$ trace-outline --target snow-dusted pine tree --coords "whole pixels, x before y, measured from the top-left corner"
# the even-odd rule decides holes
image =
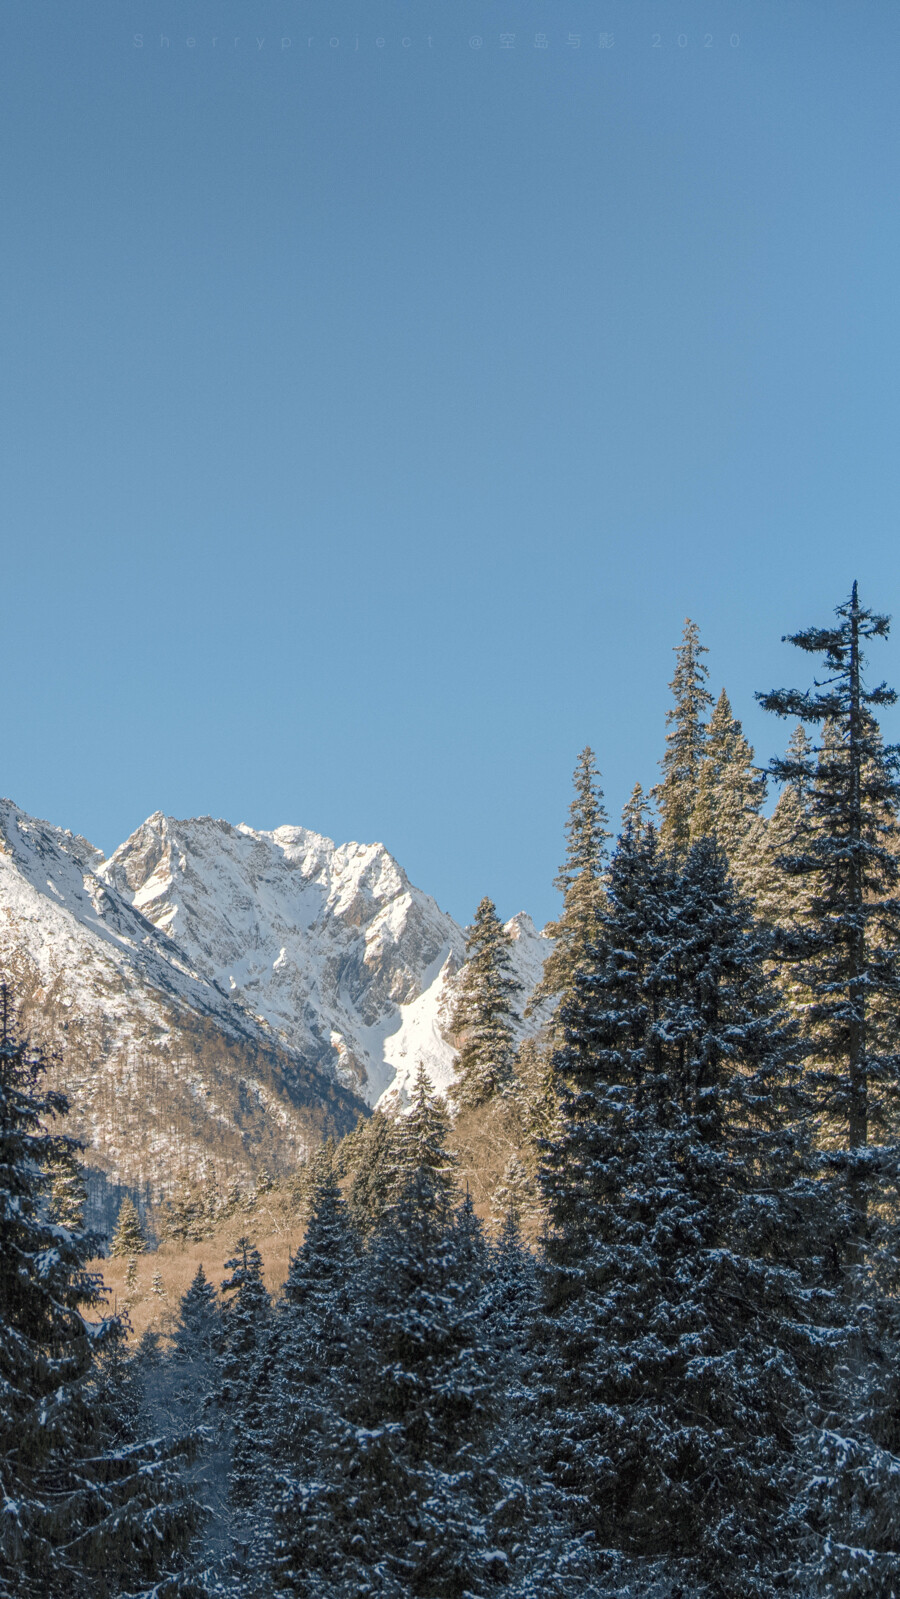
[[[574,794],[566,827],[567,843],[565,861],[553,885],[564,895],[560,916],[545,929],[555,945],[544,965],[543,976],[530,998],[527,1009],[531,1013],[546,999],[558,1000],[570,988],[575,972],[584,966],[587,950],[593,938],[597,911],[603,899],[602,877],[609,834],[600,781],[593,750],[587,746],[579,756],[574,775]]]
[[[882,743],[875,712],[895,702],[896,694],[884,684],[868,689],[864,675],[866,641],[887,638],[890,619],[861,607],[855,582],[849,600],[837,607],[835,625],[798,632],[789,640],[808,654],[822,656],[826,679],[809,691],[782,689],[758,697],[765,708],[823,730],[810,758],[799,751],[770,763],[776,780],[804,787],[810,821],[797,851],[782,859],[786,872],[810,891],[808,920],[783,941],[781,953],[812,1000],[806,1012],[810,1085],[816,1090],[823,1135],[845,1151],[848,1187],[857,1215],[861,1248],[868,1230],[870,1203],[881,1176],[892,1182],[897,1165],[887,1143],[896,1137],[900,1062],[900,964],[900,866],[897,855],[897,811],[900,800],[900,748]],[[877,1158],[871,1146],[881,1140],[883,1152]]]
[[[225,1431],[230,1437],[230,1464],[227,1483],[231,1553],[227,1568],[233,1588],[244,1599],[262,1599],[267,1593],[267,1570],[271,1557],[271,1541],[268,1535],[271,1500],[268,1425],[273,1369],[271,1345],[272,1309],[263,1280],[263,1262],[259,1251],[246,1236],[236,1241],[234,1255],[224,1265],[230,1274],[222,1283],[222,1351],[219,1358],[220,1384],[215,1398],[227,1422]]]
[[[814,778],[814,766],[810,758],[811,746],[802,725],[798,723],[788,742],[786,755],[795,770],[805,774],[802,781],[796,778],[784,783],[771,817],[765,824],[759,847],[748,858],[742,877],[742,889],[752,899],[755,915],[767,925],[784,929],[805,927],[810,920],[812,889],[809,879],[804,880],[786,870],[786,862],[804,853],[807,837],[813,825],[809,809],[809,794]]]
[[[470,1201],[454,1209],[453,1161],[443,1142],[446,1123],[420,1074],[406,1154],[419,1150],[420,1162],[406,1167],[404,1186],[373,1238],[347,1304],[348,1239],[335,1195],[323,1196],[321,1229],[312,1245],[327,1267],[323,1274],[313,1253],[297,1267],[294,1290],[309,1312],[298,1324],[303,1384],[313,1384],[321,1360],[327,1369],[318,1414],[309,1429],[299,1428],[296,1445],[307,1474],[290,1481],[277,1517],[283,1535],[279,1582],[305,1599],[344,1599],[367,1593],[385,1599],[458,1599],[504,1589],[517,1536],[504,1520],[504,1501],[511,1498],[499,1463],[500,1438],[492,1406],[492,1379],[484,1297],[489,1255]],[[312,1390],[305,1403],[314,1412],[318,1401]],[[339,1333],[334,1350],[324,1347]]]
[[[642,834],[650,821],[651,809],[641,784],[636,782],[631,793],[622,810],[622,832],[631,832],[638,835]]]
[[[52,1174],[75,1160],[81,1145],[51,1127],[69,1111],[64,1095],[44,1089],[45,1060],[14,1032],[6,986],[0,993],[0,1471],[0,1594],[13,1599],[70,1599],[70,1595],[119,1594],[177,1571],[198,1516],[180,1492],[174,1449],[143,1442],[134,1425],[126,1438],[109,1408],[104,1380],[124,1331],[119,1321],[85,1319],[99,1312],[106,1298],[100,1277],[87,1271],[87,1261],[99,1251],[99,1238],[52,1219]]]
[[[337,1156],[340,1175],[348,1179],[348,1203],[354,1226],[363,1234],[369,1233],[380,1221],[392,1197],[397,1165],[397,1127],[395,1121],[382,1110],[376,1109],[369,1118],[361,1118],[356,1128],[339,1144]]]
[[[447,1145],[450,1123],[444,1103],[434,1091],[424,1065],[419,1063],[414,1081],[412,1103],[408,1112],[397,1120],[395,1127],[394,1166],[387,1215],[395,1207],[401,1195],[422,1172],[426,1173],[435,1193],[444,1193],[449,1203],[455,1188],[455,1169],[457,1158]]]
[[[521,987],[513,974],[510,956],[511,939],[499,919],[493,902],[487,896],[479,903],[472,926],[468,929],[466,949],[467,958],[459,977],[456,1001],[450,1030],[460,1040],[455,1079],[449,1091],[458,1108],[475,1108],[491,1099],[496,1093],[506,1091],[513,1080],[515,1054],[513,1024],[515,997]]]
[[[80,1160],[74,1151],[67,1150],[51,1163],[49,1204],[51,1219],[71,1231],[78,1231],[83,1228],[87,1194],[83,1168]]]
[[[797,1485],[808,1465],[802,1442],[807,1415],[828,1374],[841,1309],[823,1278],[838,1224],[827,1184],[817,1183],[803,1128],[800,1076],[792,1033],[766,975],[769,938],[758,931],[728,878],[725,859],[712,841],[696,843],[678,871],[651,833],[627,832],[610,865],[600,951],[564,1016],[565,1044],[556,1056],[563,1119],[559,1137],[546,1149],[545,1178],[550,1216],[545,1306],[541,1322],[545,1456],[573,1532],[596,1540],[598,1578],[623,1579],[632,1564],[635,1592],[650,1592],[657,1577],[696,1595],[768,1596],[780,1590],[800,1593],[816,1539],[800,1513]]]
[[[327,1568],[333,1533],[334,1497],[340,1486],[339,1468],[346,1432],[341,1418],[351,1393],[348,1368],[357,1331],[360,1257],[359,1239],[333,1172],[324,1174],[314,1198],[306,1236],[291,1265],[283,1296],[276,1313],[273,1337],[273,1369],[269,1421],[273,1470],[276,1475],[274,1576],[279,1591],[313,1595]]]
[[[234,1256],[225,1262],[225,1270],[231,1274],[222,1281],[222,1347],[220,1357],[220,1401],[227,1408],[234,1408],[238,1403],[260,1348],[268,1336],[271,1312],[271,1304],[263,1279],[263,1262],[259,1251],[245,1235],[236,1241]]]
[[[126,1194],[120,1204],[116,1227],[110,1245],[109,1253],[111,1257],[121,1257],[129,1259],[143,1253],[145,1249],[145,1240],[138,1211],[131,1197]]]
[[[221,1351],[223,1334],[221,1310],[215,1289],[208,1281],[202,1263],[180,1301],[172,1338],[172,1353],[176,1361],[196,1369],[194,1385],[195,1391],[204,1387],[211,1391],[215,1363]]]
[[[760,814],[766,795],[766,778],[754,764],[754,753],[743,733],[740,721],[734,717],[727,694],[723,688],[708,724],[695,804],[691,819],[691,838],[714,837],[727,856],[730,868],[743,889],[745,874],[751,870],[763,840],[765,825]]]
[[[670,685],[675,704],[666,714],[670,730],[666,736],[667,749],[662,760],[663,781],[652,790],[660,812],[660,838],[665,847],[684,852],[690,844],[692,815],[697,801],[702,765],[706,744],[706,716],[713,699],[705,685],[709,672],[701,657],[708,651],[700,644],[698,627],[688,618],[685,622],[682,642],[676,649],[676,670]]]

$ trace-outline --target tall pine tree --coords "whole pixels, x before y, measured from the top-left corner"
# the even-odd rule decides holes
[[[666,750],[662,762],[663,780],[653,791],[660,813],[660,838],[664,846],[683,853],[689,848],[693,813],[697,802],[702,765],[706,749],[706,716],[713,699],[706,687],[708,670],[701,657],[707,653],[706,647],[700,644],[698,627],[688,618],[685,622],[682,642],[676,649],[676,670],[670,685],[675,702],[666,717],[670,730],[666,736]]]
[[[722,690],[707,727],[705,747],[700,769],[696,801],[691,818],[691,838],[714,837],[727,856],[730,867],[741,886],[761,845],[765,827],[760,814],[766,795],[766,777],[754,766],[754,751],[744,736],[739,720],[734,717],[727,694]]]
[[[813,1181],[794,1040],[765,970],[770,940],[755,927],[713,840],[696,843],[679,868],[649,832],[628,830],[611,862],[599,948],[564,1015],[565,1041],[556,1057],[562,1112],[559,1135],[546,1147],[544,1177],[550,1214],[545,1309],[541,1322],[546,1458],[574,1534],[594,1537],[599,1581],[630,1578],[641,1593],[663,1578],[693,1593],[768,1599],[774,1591],[801,1592],[814,1538],[800,1511],[797,1486],[807,1465],[802,1445],[806,1415],[820,1394],[840,1307],[823,1282],[823,1263],[837,1226],[827,1186]]]
[[[824,1136],[846,1152],[848,1177],[861,1239],[866,1234],[869,1197],[877,1169],[894,1164],[890,1155],[874,1161],[868,1144],[896,1134],[900,1062],[897,1009],[900,998],[900,901],[897,894],[900,872],[895,848],[897,807],[900,800],[900,748],[882,744],[875,712],[896,702],[896,693],[884,684],[866,687],[864,644],[888,637],[889,618],[861,607],[855,582],[849,600],[838,607],[834,626],[808,628],[788,640],[808,654],[821,657],[826,677],[811,690],[784,689],[757,696],[766,709],[822,730],[809,756],[796,750],[770,764],[775,778],[806,791],[810,823],[797,851],[783,858],[785,871],[810,890],[808,923],[783,942],[782,953],[811,999],[807,1012],[811,1086],[815,1087]]]
[[[131,1197],[126,1194],[121,1201],[116,1227],[110,1245],[110,1256],[131,1258],[143,1253],[145,1248],[145,1241],[138,1211]]]
[[[459,976],[456,1001],[450,1028],[459,1041],[456,1075],[448,1093],[459,1108],[476,1108],[510,1087],[514,1077],[514,999],[522,987],[514,976],[510,955],[511,939],[498,917],[493,902],[485,896],[480,903],[467,936],[465,964]]]
[[[176,1443],[170,1448],[144,1441],[122,1403],[117,1351],[125,1332],[117,1319],[88,1320],[105,1302],[102,1280],[87,1269],[87,1261],[99,1251],[99,1238],[53,1219],[53,1177],[73,1165],[82,1146],[52,1126],[69,1112],[66,1097],[43,1086],[47,1063],[13,1028],[5,984],[0,992],[0,1593],[12,1599],[69,1599],[69,1595],[115,1595],[178,1571],[199,1516],[179,1490]]]
[[[359,1314],[360,1244],[333,1172],[326,1172],[320,1177],[303,1243],[294,1257],[276,1317],[273,1337],[274,1375],[270,1396],[269,1429],[273,1466],[280,1484],[275,1504],[276,1547],[273,1567],[279,1590],[315,1595],[331,1549],[334,1483],[329,1475],[338,1468],[345,1434],[341,1419],[348,1398],[348,1370]]]
[[[574,775],[574,794],[566,827],[567,843],[565,861],[553,885],[564,895],[560,917],[546,928],[547,935],[554,940],[554,946],[544,965],[543,976],[529,1000],[527,1012],[532,1013],[544,1000],[557,999],[570,988],[574,973],[584,964],[587,950],[594,936],[596,917],[603,898],[602,877],[609,834],[600,780],[593,751],[587,746],[579,756]]]

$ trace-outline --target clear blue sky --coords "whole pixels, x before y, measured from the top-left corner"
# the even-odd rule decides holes
[[[25,808],[111,848],[155,808],[268,826],[299,822],[341,839],[384,840],[416,881],[463,921],[486,891],[504,914],[551,915],[573,761],[585,741],[596,747],[615,815],[634,782],[656,779],[675,644],[690,613],[708,645],[713,688],[725,685],[761,755],[781,746],[788,731],[753,708],[753,690],[808,678],[804,659],[778,641],[786,630],[824,620],[858,576],[864,601],[900,613],[900,109],[900,7],[895,0],[591,0],[4,0],[0,20],[0,184],[3,708],[0,787]],[[900,624],[874,670],[900,681]]]

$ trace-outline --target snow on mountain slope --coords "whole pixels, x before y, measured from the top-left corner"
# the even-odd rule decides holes
[[[95,873],[104,856],[85,840],[27,816],[7,800],[0,802],[0,947],[9,948],[14,936],[17,948],[30,959],[46,985],[65,971],[68,1003],[83,1012],[101,1009],[107,1017],[121,1017],[133,1030],[138,1016],[155,1017],[160,994],[178,998],[200,1014],[219,1015],[227,1026],[241,1028],[241,1020],[223,995],[191,968],[183,955],[169,939]]]
[[[394,1074],[380,1101],[385,1105],[401,1107],[410,1102],[413,1082],[420,1062],[424,1064],[433,1086],[444,1095],[453,1079],[456,1054],[448,1036],[459,970],[450,957],[436,972],[433,967],[423,975],[423,990],[417,998],[400,1008],[400,1025],[383,1036],[383,1058]],[[544,962],[551,946],[547,938],[536,929],[530,915],[519,913],[505,925],[513,940],[511,954],[513,972],[522,987],[516,1001],[521,1012],[542,974]],[[520,1039],[537,1030],[546,1015],[541,1011],[527,1023],[521,1016],[515,1033]]]
[[[305,829],[286,826],[267,833],[209,818],[178,821],[156,812],[98,869],[100,876],[178,944],[193,968],[232,994],[275,1029],[288,1047],[310,1058],[373,1104],[386,1094],[402,1099],[421,1059],[439,1090],[445,1089],[452,1075],[454,1052],[445,1035],[452,978],[464,959],[465,934],[431,897],[414,887],[383,845],[340,844]],[[548,945],[525,915],[513,919],[515,964],[527,996],[537,979]]]
[[[0,966],[11,983],[22,1020],[36,1041],[60,1054],[59,1080],[73,1101],[75,1128],[109,1176],[161,1190],[177,1174],[174,1168],[217,1164],[246,1171],[266,1160],[274,1165],[292,1160],[319,1137],[324,1125],[344,1130],[355,1121],[356,1105],[332,1080],[285,1051],[271,1031],[197,969],[171,939],[98,872],[103,854],[83,839],[28,816],[9,801],[0,801]]]
[[[12,985],[21,1020],[36,1042],[60,1056],[57,1080],[74,1104],[73,1129],[90,1147],[89,1161],[108,1181],[157,1196],[185,1178],[214,1171],[222,1181],[291,1164],[327,1131],[349,1131],[365,1101],[403,1108],[420,1061],[442,1093],[452,1081],[455,1053],[448,1033],[457,973],[464,959],[465,933],[430,897],[414,887],[383,845],[341,844],[296,826],[262,832],[205,817],[182,822],[154,814],[107,861],[88,841],[26,815],[9,801],[0,801],[0,970]],[[522,1007],[539,976],[549,944],[524,913],[509,922]]]

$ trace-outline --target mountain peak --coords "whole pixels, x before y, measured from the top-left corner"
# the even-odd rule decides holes
[[[209,816],[178,819],[156,810],[107,858],[86,840],[33,818],[3,800],[0,816],[0,959],[25,1002],[25,1021],[40,1042],[60,1051],[73,1104],[84,1109],[83,1136],[102,1151],[107,1171],[164,1186],[185,1166],[253,1167],[255,1148],[274,1166],[296,1157],[316,1128],[347,1126],[365,1101],[402,1104],[420,1061],[441,1093],[453,1078],[455,1053],[447,1034],[457,972],[465,960],[465,933],[429,896],[414,886],[383,844],[342,843],[294,824],[267,831]],[[525,998],[540,976],[549,943],[523,911],[510,920],[513,964]]]

